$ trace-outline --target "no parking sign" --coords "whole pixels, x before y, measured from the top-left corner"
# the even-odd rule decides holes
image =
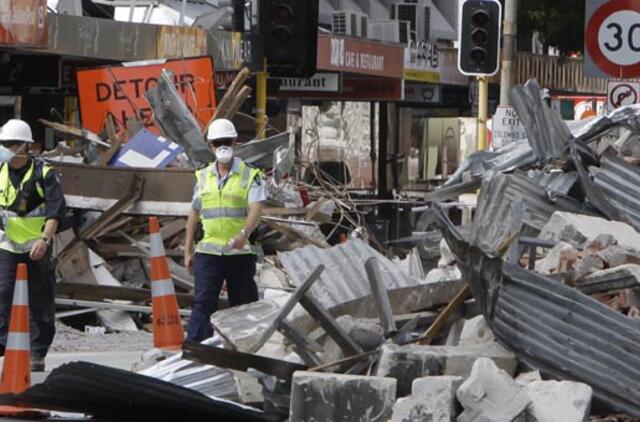
[[[601,77],[634,78],[640,76],[640,0],[587,0],[586,11],[585,50],[587,54],[585,62],[585,75],[590,76]]]

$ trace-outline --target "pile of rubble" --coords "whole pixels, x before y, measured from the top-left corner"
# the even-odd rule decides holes
[[[220,310],[211,317],[216,335],[200,344],[185,343],[182,352],[169,357],[160,351],[150,351],[134,372],[125,374],[99,367],[71,365],[57,369],[42,387],[13,397],[5,402],[112,417],[90,385],[93,376],[121,390],[110,393],[126,415],[123,385],[130,385],[128,399],[137,409],[128,415],[173,415],[175,397],[180,397],[182,417],[224,416],[232,420],[345,421],[631,421],[640,416],[640,393],[636,387],[640,374],[640,279],[640,167],[640,107],[633,106],[570,128],[542,101],[539,85],[534,81],[513,90],[513,101],[529,138],[499,150],[475,152],[442,189],[426,194],[428,206],[417,208],[415,234],[400,241],[414,249],[404,261],[392,260],[366,230],[355,205],[327,181],[313,187],[283,175],[292,172],[289,146],[252,150],[253,156],[268,158],[271,212],[265,216],[260,234],[266,254],[257,274],[262,299],[254,303]],[[141,295],[148,294],[145,270],[149,249],[144,220],[121,211],[153,199],[135,190],[131,192],[68,238],[60,254],[65,283],[91,275],[95,285],[104,284],[98,292],[75,286],[63,289],[69,297],[60,303],[103,313],[104,297],[110,297],[109,308],[127,316],[147,312]],[[179,213],[164,216],[162,233],[169,256],[180,258],[183,220]],[[444,210],[454,208],[461,194],[472,194],[480,188],[472,221],[456,226]],[[187,315],[193,281],[177,259],[171,269],[183,312]],[[353,231],[350,237],[330,248],[328,239],[346,218]],[[304,204],[300,188],[308,188],[314,202]],[[342,218],[326,233],[320,228],[338,215]],[[81,370],[84,389],[69,383]],[[440,259],[436,267],[425,273],[422,263]],[[169,117],[162,130],[180,126]],[[174,109],[158,116],[185,117]],[[185,150],[197,154],[196,148],[184,139]],[[144,191],[154,182],[146,179]]]

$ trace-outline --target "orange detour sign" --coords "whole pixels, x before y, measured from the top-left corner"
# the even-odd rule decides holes
[[[150,131],[160,134],[159,130],[154,126],[152,110],[145,96],[146,91],[156,86],[162,70],[167,69],[173,73],[176,88],[200,125],[204,129],[212,117],[216,107],[214,70],[211,56],[175,60],[168,60],[163,63],[137,66],[111,66],[77,71],[77,78],[82,126],[97,134],[104,129],[108,116],[112,115],[120,131],[126,128],[126,120],[131,117],[137,117]]]
[[[17,265],[16,279],[8,335],[0,384],[0,394],[18,394],[29,388],[31,384],[30,369],[30,343],[27,268],[26,264],[22,263]],[[0,406],[0,416],[43,416],[49,413],[33,409],[10,406]]]
[[[167,258],[160,232],[158,219],[154,217],[149,217],[149,224],[151,255],[151,278],[153,325],[154,346],[163,349],[181,349],[184,338],[184,334],[173,284],[170,276]]]

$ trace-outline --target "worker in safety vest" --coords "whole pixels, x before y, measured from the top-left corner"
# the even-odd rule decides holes
[[[234,146],[238,135],[232,122],[225,119],[217,119],[208,127],[207,140],[216,160],[205,168],[197,171],[191,211],[186,225],[185,264],[193,273],[195,278],[195,299],[188,327],[187,340],[199,342],[214,335],[209,316],[217,310],[219,294],[225,280],[231,306],[241,305],[258,300],[258,290],[254,280],[257,258],[249,240],[249,236],[258,223],[266,200],[266,186],[259,170],[250,166],[234,155]],[[197,245],[194,257],[194,243],[197,224],[200,219],[205,234]]]
[[[0,211],[2,227],[0,234],[0,351],[4,354],[7,340],[17,263],[26,263],[28,268],[31,366],[33,371],[44,371],[44,359],[53,340],[55,332],[55,281],[54,269],[51,263],[51,249],[53,238],[61,221],[65,214],[65,202],[58,177],[55,171],[39,157],[28,154],[28,144],[33,143],[31,127],[23,120],[11,119],[0,128]]]

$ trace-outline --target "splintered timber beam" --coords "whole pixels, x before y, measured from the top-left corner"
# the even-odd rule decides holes
[[[325,269],[324,265],[321,264],[310,274],[304,282],[291,296],[276,316],[275,320],[263,334],[259,341],[252,347],[252,352],[259,350],[273,334],[278,328],[295,306],[320,276]]]

